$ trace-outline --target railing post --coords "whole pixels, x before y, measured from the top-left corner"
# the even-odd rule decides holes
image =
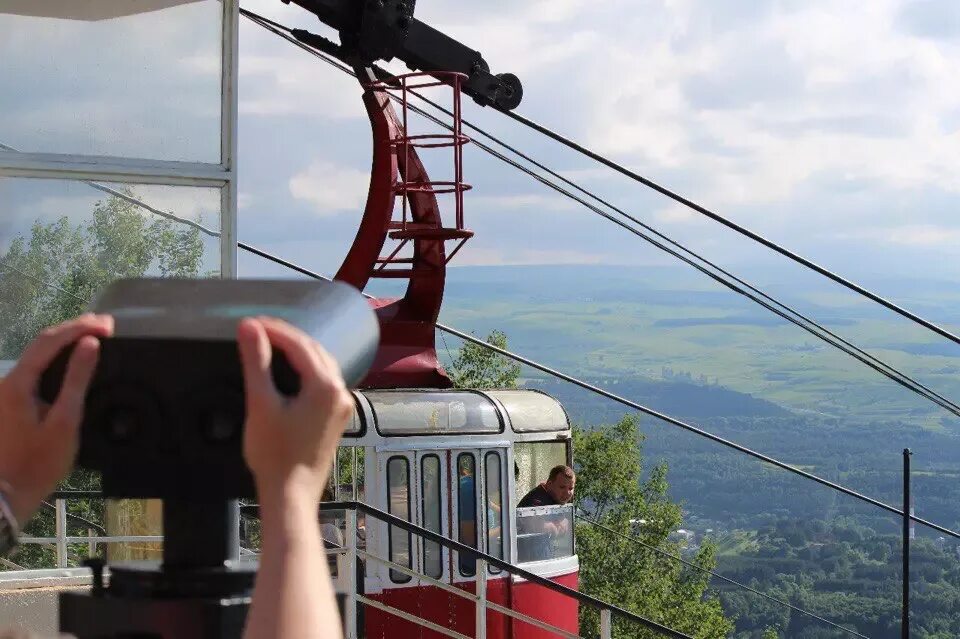
[[[600,611],[600,639],[611,639],[612,635],[612,617],[610,609],[604,609]]]
[[[910,639],[910,612],[909,599],[910,577],[910,554],[911,520],[912,510],[910,490],[910,461],[911,451],[907,447],[903,452],[903,518],[902,541],[902,596],[901,629],[902,639]]]
[[[357,513],[355,509],[346,509],[345,514],[345,525],[346,563],[346,573],[344,581],[347,585],[348,591],[345,601],[345,639],[357,639],[357,591],[360,585],[357,581],[357,528],[356,521]]]
[[[486,639],[487,585],[487,561],[478,557],[476,561],[476,594],[477,598],[476,605],[476,630],[475,635],[476,639]]]
[[[97,547],[96,542],[92,540],[88,542],[88,558],[92,558],[96,556],[96,549]],[[87,533],[89,538],[93,539],[96,535],[94,530],[88,528]]]
[[[55,502],[55,517],[56,539],[56,559],[58,568],[67,568],[67,545],[66,540],[67,532],[66,501],[58,498]]]

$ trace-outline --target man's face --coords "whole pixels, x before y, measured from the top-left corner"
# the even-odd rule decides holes
[[[545,487],[547,491],[556,502],[561,505],[566,504],[572,500],[574,493],[575,483],[576,479],[561,473],[556,476],[554,480],[546,482]]]

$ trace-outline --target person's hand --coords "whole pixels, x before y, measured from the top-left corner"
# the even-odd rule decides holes
[[[331,469],[339,440],[354,409],[353,399],[346,387],[337,363],[321,346],[300,330],[278,319],[261,318],[243,320],[238,327],[238,343],[243,368],[246,399],[246,418],[244,440],[244,456],[254,476],[262,501],[294,492],[318,503]],[[281,351],[300,378],[300,391],[296,397],[289,398],[281,395],[274,385],[270,369],[273,347]]]
[[[46,329],[26,348],[17,364],[0,383],[0,484],[19,523],[24,524],[43,499],[53,491],[58,483],[70,470],[76,457],[86,394],[99,357],[99,338],[113,335],[113,317],[88,314],[75,319]],[[76,342],[58,397],[51,405],[41,400],[38,393],[40,377],[62,349]]]

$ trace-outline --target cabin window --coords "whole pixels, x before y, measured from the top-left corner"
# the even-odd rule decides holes
[[[458,483],[457,493],[458,503],[458,541],[472,548],[477,549],[476,500],[476,460],[474,455],[469,453],[462,453],[457,457]],[[459,558],[459,566],[461,574],[465,576],[473,576],[475,572],[475,558],[460,553]]]
[[[570,428],[566,413],[560,403],[555,399],[544,393],[530,390],[500,390],[489,391],[488,395],[501,402],[510,420],[512,428],[515,432],[533,432],[566,431]]]
[[[517,443],[514,450],[515,452],[516,498],[519,502],[528,492],[547,480],[550,470],[557,465],[567,464],[567,443],[563,441]]]
[[[501,465],[500,455],[495,452],[490,452],[485,455],[486,500],[486,517],[487,553],[493,557],[503,560],[503,529]],[[497,568],[491,567],[489,572],[494,573],[501,572]]]
[[[492,401],[480,393],[461,391],[448,392],[378,391],[363,392],[370,402],[374,413],[377,430],[383,435],[388,436],[448,434],[500,433],[503,429],[500,415]]]
[[[574,527],[573,506],[568,504],[559,506],[536,507],[517,509],[517,553],[518,563],[523,563],[556,559],[574,555]]]
[[[348,423],[345,429],[345,436],[359,436],[363,434],[363,418],[361,413],[359,404],[356,399],[354,396],[354,410]]]
[[[441,484],[441,463],[437,454],[425,455],[421,460],[422,500],[422,525],[425,529],[442,535]],[[437,580],[443,576],[442,553],[442,547],[436,542],[425,540],[423,550],[424,574]]]
[[[406,457],[396,456],[389,459],[387,465],[388,501],[388,513],[410,522],[409,462]],[[389,557],[390,561],[408,568],[412,568],[411,557],[411,533],[395,526],[390,526],[388,538],[389,542]],[[396,583],[407,583],[412,577],[397,570],[391,570],[391,580]]]
[[[335,501],[365,501],[364,476],[365,452],[364,447],[347,445],[338,447],[334,473],[336,481],[333,487],[334,492],[333,496]],[[363,514],[358,512],[358,516]]]

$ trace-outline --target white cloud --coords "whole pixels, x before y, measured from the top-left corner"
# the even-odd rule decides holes
[[[362,91],[356,80],[329,67],[310,55],[282,41],[278,41],[279,50],[269,54],[242,56],[240,62],[240,90],[239,111],[243,114],[263,116],[304,116],[314,119],[367,118],[360,96]]]
[[[481,213],[489,211],[498,211],[506,209],[532,209],[554,211],[568,211],[577,209],[579,205],[569,199],[559,196],[552,196],[534,193],[493,196],[474,196],[469,198],[467,205],[471,211],[475,210]]]
[[[651,176],[682,167],[705,175],[689,194],[718,207],[790,201],[799,186],[820,172],[854,173],[903,189],[934,186],[960,192],[960,166],[953,160],[960,145],[960,134],[944,127],[960,105],[960,85],[954,81],[957,46],[920,39],[897,32],[895,17],[902,3],[888,0],[856,5],[818,1],[789,5],[767,5],[771,10],[747,22],[718,27],[698,21],[707,3],[687,0],[671,3],[671,10],[643,14],[644,26],[639,18],[607,25],[605,54],[585,59],[574,77],[575,90],[595,97],[583,119],[590,143],[601,151],[639,162]]]
[[[496,248],[472,247],[468,241],[465,248],[457,255],[455,265],[460,266],[505,265],[579,264],[598,264],[604,262],[606,258],[602,254],[562,249],[523,249],[515,250]]]
[[[865,239],[888,245],[895,245],[920,248],[937,248],[956,247],[960,242],[960,228],[955,228],[932,225],[905,225],[892,227],[878,228],[840,235],[840,239]]]
[[[369,173],[351,168],[339,166],[327,161],[315,161],[308,167],[289,179],[289,191],[294,198],[308,202],[312,205],[315,212],[322,216],[329,216],[345,210],[361,211],[365,203],[370,178]]]

